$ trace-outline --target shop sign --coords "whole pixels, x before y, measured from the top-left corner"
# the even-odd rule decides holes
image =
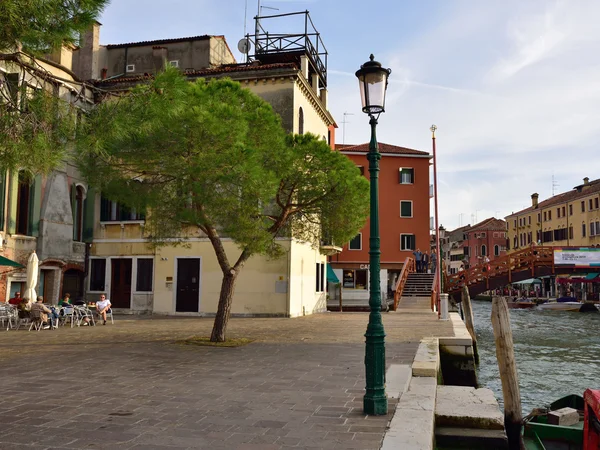
[[[600,248],[568,248],[563,249],[554,249],[554,265],[576,267],[587,267],[600,268]]]

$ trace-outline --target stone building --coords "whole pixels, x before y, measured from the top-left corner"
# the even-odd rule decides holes
[[[237,64],[224,36],[201,36],[100,46],[100,26],[96,25],[85,37],[83,44],[75,53],[74,64],[80,76],[106,91],[125,91],[152,78],[154,73],[167,65],[178,67],[190,81],[203,78],[229,77],[268,101],[280,116],[286,131],[297,133],[312,132],[334,145],[336,123],[327,108],[327,84],[326,59],[314,52],[310,39],[320,39],[316,33],[294,48],[265,47],[260,45],[250,63]],[[129,211],[96,192],[94,202],[93,242],[90,251],[90,268],[86,291],[89,299],[95,299],[102,292],[108,293],[114,306],[122,312],[143,313],[209,315],[216,313],[222,276],[213,248],[206,237],[186,239],[187,247],[163,247],[155,250],[150,248],[144,232],[145,218],[142,214]],[[255,256],[248,261],[238,277],[232,311],[233,315],[297,316],[326,310],[325,254],[307,244],[291,238],[279,241],[286,251],[285,257],[275,260]],[[233,242],[225,241],[227,255],[237,255],[239,251]]]
[[[75,300],[84,296],[84,280],[88,247],[86,243],[91,241],[93,224],[91,215],[93,207],[88,198],[88,188],[73,165],[66,161],[47,176],[37,175],[31,180],[23,170],[0,173],[0,255],[25,265],[30,254],[35,251],[40,260],[37,293],[44,296],[48,302],[56,303],[63,293],[69,292]],[[19,95],[17,87],[27,85],[29,89],[47,89],[78,108],[86,108],[93,104],[92,91],[82,84],[72,70],[72,47],[65,47],[43,58],[36,58],[36,65],[23,63],[23,55],[15,59],[0,61],[0,88],[5,96]],[[25,289],[26,271],[0,267],[0,301],[5,301]]]

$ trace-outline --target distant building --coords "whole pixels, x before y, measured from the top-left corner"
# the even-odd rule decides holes
[[[429,251],[430,200],[429,177],[430,154],[426,152],[383,143],[378,143],[381,154],[379,180],[379,201],[381,260],[381,285],[382,299],[393,287],[406,259],[418,248],[423,252]],[[369,230],[370,224],[368,220],[361,232],[344,247],[342,252],[330,257],[330,263],[337,277],[342,284],[343,299],[369,299]],[[369,143],[357,145],[337,145],[336,149],[350,158],[365,177],[369,179],[368,163],[367,156]]]
[[[464,237],[462,245],[465,258],[465,267],[470,267],[481,263],[486,256],[491,262],[498,257],[506,254],[506,246],[507,238],[506,223],[504,220],[491,217],[476,224],[463,231]]]
[[[513,252],[534,244],[552,246],[580,246],[589,247],[600,246],[600,179],[590,181],[586,176],[581,184],[568,191],[558,194],[540,202],[538,193],[531,194],[531,206],[522,210],[507,216],[509,251]]]

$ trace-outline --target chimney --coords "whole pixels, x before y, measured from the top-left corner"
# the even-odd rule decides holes
[[[167,48],[158,46],[153,46],[152,48],[153,58],[153,62],[154,70],[157,72],[162,70],[166,67],[167,63],[168,52]]]
[[[584,177],[583,180],[584,183],[582,184],[587,185],[589,184],[589,177]]]
[[[98,79],[99,75],[98,67],[99,37],[101,24],[99,22],[95,21],[90,28],[83,35],[79,53],[79,76],[84,80]]]
[[[532,207],[536,208],[538,205],[538,201],[539,195],[538,193],[534,193],[531,195],[532,203]]]

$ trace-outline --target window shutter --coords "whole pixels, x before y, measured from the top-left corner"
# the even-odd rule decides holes
[[[87,195],[84,201],[83,222],[83,228],[82,237],[83,241],[88,243],[93,241],[93,235],[95,216],[95,202],[96,192],[94,188],[88,187]]]
[[[29,217],[29,236],[39,236],[39,226],[41,211],[41,195],[42,179],[41,175],[37,175],[34,180],[33,186],[30,190]]]
[[[76,196],[77,188],[75,183],[72,183],[70,190],[70,196],[72,212],[72,232],[73,240],[76,240],[76,234],[75,236],[76,230]]]
[[[4,231],[5,221],[5,209],[6,187],[6,172],[3,172],[0,176],[0,231]]]

